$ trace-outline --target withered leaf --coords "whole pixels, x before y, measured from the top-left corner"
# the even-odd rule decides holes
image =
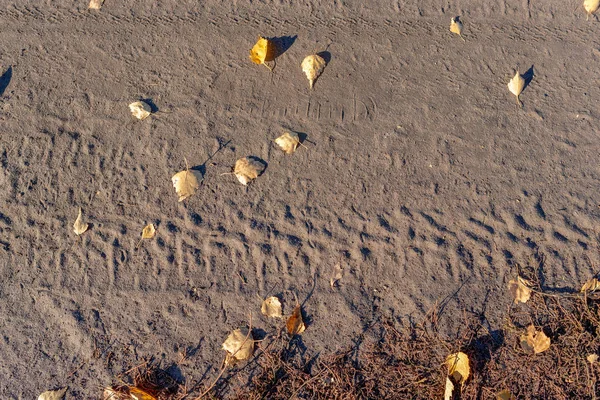
[[[294,152],[297,148],[300,143],[299,135],[295,132],[286,132],[274,140],[276,144],[280,146],[280,147],[286,154],[290,154]]]
[[[287,319],[286,326],[287,330],[290,335],[302,334],[305,330],[305,325],[302,318],[302,313],[300,304],[297,304],[293,311],[292,315]]]
[[[518,276],[516,280],[509,281],[509,289],[514,299],[515,303],[521,302],[522,303],[526,303],[530,299],[532,290],[531,289],[531,283],[528,281]]]
[[[262,314],[269,317],[279,318],[283,318],[282,310],[282,306],[280,301],[276,296],[272,296],[267,298],[262,302],[261,309]]]
[[[245,157],[236,161],[234,168],[234,173],[241,184],[246,185],[250,182],[255,179],[262,174],[265,168],[265,164],[260,160],[254,157]]]
[[[589,20],[589,17],[593,15],[600,7],[600,0],[584,0],[583,6],[587,13],[586,20]]]
[[[450,30],[451,32],[456,34],[460,36],[463,41],[466,40],[462,37],[462,33],[463,25],[459,17],[455,17],[451,19]]]
[[[273,69],[266,64],[266,62],[274,60],[276,55],[276,48],[275,44],[271,41],[263,37],[259,37],[258,41],[256,43],[250,51],[250,58],[255,64],[262,64],[268,67],[266,68]]]
[[[226,365],[232,365],[239,361],[248,359],[252,356],[254,349],[254,340],[252,334],[246,328],[244,333],[241,329],[236,329],[230,334],[222,345],[222,348],[227,351]]]
[[[180,202],[186,199],[194,194],[199,187],[199,183],[202,179],[201,173],[199,171],[186,169],[175,174],[172,178],[172,182],[178,196],[179,196],[178,201]]]
[[[315,81],[319,77],[326,65],[326,61],[320,56],[316,54],[305,57],[301,64],[301,68],[306,75],[309,81],[310,88],[312,89]]]
[[[504,390],[496,394],[496,400],[514,400],[514,396],[511,394],[509,390]]]
[[[582,287],[580,291],[583,293],[584,292],[592,292],[597,290],[600,289],[600,280],[599,282],[597,278],[592,278],[586,282]]]
[[[589,354],[586,359],[591,364],[593,364],[597,362],[599,358],[598,354],[592,353],[593,354]]]
[[[144,120],[145,119],[151,114],[152,110],[149,104],[143,101],[137,101],[130,104],[129,105],[130,112],[131,112],[134,117],[140,120]]]
[[[132,399],[137,400],[157,400],[157,398],[146,391],[139,388],[135,386],[130,386],[129,389],[130,395]]]
[[[522,103],[519,98],[520,95],[523,90],[525,83],[525,79],[520,74],[517,70],[515,76],[509,81],[508,86],[509,91],[516,96],[517,104],[521,106],[522,106]]]
[[[343,270],[340,264],[338,263],[333,267],[333,271],[332,275],[330,279],[330,285],[332,289],[339,285],[339,281],[342,279],[343,275]]]
[[[153,224],[152,223],[145,226],[142,231],[142,239],[150,239],[154,238],[156,234],[156,230]]]
[[[74,232],[78,235],[80,235],[84,233],[89,228],[89,224],[82,221],[82,210],[80,206],[78,216],[75,221],[73,227]]]
[[[523,350],[529,353],[537,354],[545,351],[549,349],[551,343],[550,338],[547,337],[543,331],[536,331],[534,325],[530,325],[527,329],[527,333],[521,335],[520,339],[520,343]]]
[[[102,6],[104,2],[104,0],[90,0],[89,4],[88,9],[92,9],[99,10]]]
[[[44,392],[39,395],[38,400],[62,400],[64,397],[66,393],[68,388],[66,387],[61,389],[49,391]]]
[[[446,381],[445,394],[445,399],[451,399],[455,388],[455,384],[459,384],[463,387],[470,374],[469,358],[464,352],[458,352],[447,356],[445,363],[448,369],[448,373]]]

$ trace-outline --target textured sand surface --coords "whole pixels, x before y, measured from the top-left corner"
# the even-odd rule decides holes
[[[161,1],[107,0],[100,11],[87,11],[87,1],[0,1],[0,92],[0,399],[30,399],[53,387],[70,385],[68,398],[100,398],[100,387],[110,384],[126,363],[152,355],[171,364],[185,348],[194,349],[192,360],[174,372],[191,382],[220,368],[222,342],[230,331],[245,324],[251,311],[257,327],[270,333],[275,325],[260,315],[260,298],[279,293],[286,313],[291,313],[296,293],[309,320],[302,341],[308,352],[330,352],[347,345],[375,315],[418,319],[437,303],[445,304],[442,326],[452,333],[462,309],[483,312],[493,330],[503,326],[497,317],[512,302],[504,287],[516,272],[511,266],[546,257],[543,272],[548,288],[578,287],[598,270],[599,169],[600,24],[571,2],[489,1],[348,1]],[[288,48],[278,59],[274,73],[249,61],[248,52],[259,36],[282,37]],[[185,167],[185,160],[205,174],[196,195],[179,204],[170,177]],[[228,174],[236,159],[252,155],[268,163],[263,175],[246,188]],[[326,49],[332,58],[311,92],[299,64],[306,55]],[[272,141],[286,128],[307,134],[307,142],[292,155],[284,155]],[[519,109],[506,86],[516,66],[535,75],[521,96],[525,108]],[[143,121],[133,120],[126,105],[139,99],[151,99],[160,111]],[[90,229],[79,238],[71,230],[80,206]],[[461,14],[466,42],[448,32],[450,18]],[[157,237],[137,245],[143,227],[150,222],[157,226]],[[345,269],[338,289],[329,286],[337,262]]]

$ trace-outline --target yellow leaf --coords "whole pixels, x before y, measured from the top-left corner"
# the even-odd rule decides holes
[[[583,6],[587,13],[587,15],[586,20],[600,8],[600,0],[584,0]]]
[[[463,40],[464,42],[464,38],[462,37],[462,33],[463,25],[459,18],[460,17],[455,17],[451,19],[450,30],[451,32],[456,34],[460,36]]]
[[[142,233],[142,239],[150,239],[154,238],[156,234],[156,230],[153,224],[149,224],[143,228]]]
[[[270,317],[279,318],[283,318],[282,311],[282,306],[280,301],[277,297],[273,296],[264,300],[261,306],[261,311],[263,315]]]
[[[178,201],[180,202],[186,199],[194,194],[199,187],[199,180],[202,180],[202,177],[199,171],[186,169],[175,174],[172,178],[172,182],[178,196],[179,196]]]
[[[66,393],[68,388],[67,387],[60,389],[56,390],[43,392],[43,393],[39,395],[38,400],[62,400],[64,397]]]
[[[451,400],[452,398],[453,393],[454,389],[454,385],[450,379],[448,378],[450,377],[446,377],[446,382],[445,389],[444,400]]]
[[[79,235],[83,234],[89,228],[89,224],[87,223],[82,222],[82,210],[80,207],[79,210],[78,216],[75,222],[74,221],[73,229],[76,234]]]
[[[587,356],[587,361],[591,364],[593,364],[597,362],[599,358],[600,357],[596,354],[592,353]]]
[[[227,365],[232,365],[239,361],[248,359],[252,356],[254,349],[254,340],[252,334],[246,330],[245,334],[241,329],[236,329],[230,334],[222,345],[222,348],[227,351],[227,356],[226,361]]]
[[[322,72],[326,65],[326,61],[319,55],[316,54],[305,57],[301,64],[301,68],[306,75],[309,81],[310,88],[312,89],[315,81],[319,76]]]
[[[245,157],[236,161],[234,168],[234,173],[237,178],[243,185],[247,185],[247,184],[261,175],[265,168],[265,163],[255,157]]]
[[[520,340],[521,347],[528,353],[532,353],[537,354],[545,351],[549,349],[551,342],[549,338],[548,338],[543,331],[537,331],[533,325],[530,325],[527,329],[527,333],[521,335]]]
[[[133,400],[157,400],[157,398],[156,397],[141,389],[134,386],[130,387],[129,388],[130,395]]]
[[[469,358],[466,354],[462,352],[458,352],[450,355],[446,359],[446,365],[448,368],[448,376],[452,378],[454,381],[463,385],[468,378],[470,374]]]
[[[292,315],[287,319],[286,326],[287,330],[290,335],[302,334],[305,330],[305,326],[302,317],[301,307],[298,303],[293,311]]]
[[[274,140],[286,154],[290,154],[294,152],[300,143],[299,135],[295,132],[285,132],[284,134]]]
[[[514,400],[514,395],[513,397],[509,390],[504,390],[496,394],[496,400]]]
[[[98,10],[102,7],[104,0],[90,0],[89,4],[88,9],[93,9]]]
[[[254,63],[259,64],[265,64],[265,62],[272,61],[275,59],[276,51],[276,47],[274,43],[263,37],[259,37],[257,42],[250,51],[250,58]],[[270,67],[267,68],[271,69]]]
[[[592,292],[597,290],[600,289],[600,280],[599,282],[597,278],[593,278],[589,280],[582,286],[581,290],[582,294],[584,292]]]
[[[152,110],[150,106],[150,105],[145,102],[141,101],[137,101],[130,104],[129,103],[129,108],[131,112],[134,117],[140,120],[144,120],[146,118],[151,114]]]
[[[517,280],[513,280],[509,281],[509,289],[511,293],[515,300],[513,301],[516,303],[520,302],[525,303],[530,299],[531,293],[530,282],[518,276]]]
[[[525,79],[520,75],[518,71],[516,71],[516,73],[514,77],[509,81],[508,86],[509,91],[516,96],[517,102],[521,107],[523,105],[522,104],[519,98],[520,95],[523,90],[525,83]]]

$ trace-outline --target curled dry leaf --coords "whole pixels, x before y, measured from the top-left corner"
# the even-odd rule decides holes
[[[509,91],[516,96],[517,104],[521,106],[522,106],[522,103],[519,98],[520,95],[523,90],[525,83],[525,79],[520,75],[518,71],[516,71],[516,73],[514,77],[509,81],[508,86]]]
[[[150,106],[150,105],[145,102],[141,101],[137,101],[130,104],[129,103],[129,108],[131,112],[134,117],[140,120],[144,120],[145,119],[151,114],[152,110]]]
[[[322,72],[326,65],[326,61],[320,56],[316,54],[305,57],[301,64],[301,68],[306,75],[309,81],[310,88],[312,89],[315,81],[319,76]]]
[[[448,400],[452,398],[455,384],[460,384],[461,389],[470,375],[469,357],[463,352],[459,352],[449,355],[446,359],[445,363],[448,369],[448,375],[446,380],[445,395],[445,400]]]
[[[254,340],[252,334],[246,328],[244,333],[241,329],[236,329],[230,334],[222,345],[222,348],[227,351],[226,364],[229,365],[233,365],[238,361],[247,360],[252,356],[254,349]]]
[[[465,40],[462,36],[463,25],[459,17],[455,17],[451,19],[450,30],[451,32],[456,34],[460,36],[463,41]]]
[[[297,148],[300,143],[299,135],[295,132],[285,132],[284,134],[274,140],[276,144],[280,146],[280,147],[286,154],[290,154],[294,152]]]
[[[520,336],[520,342],[522,349],[528,353],[538,354],[545,351],[549,348],[551,343],[550,338],[547,337],[543,331],[537,331],[533,325],[530,325],[527,329],[527,333]]]
[[[74,223],[73,228],[74,232],[78,235],[80,235],[84,233],[89,228],[89,224],[82,221],[82,210],[80,207],[79,210],[78,216]]]
[[[99,10],[102,6],[104,2],[104,0],[90,0],[89,4],[88,9],[92,9]]]
[[[302,334],[305,330],[305,326],[302,317],[301,307],[300,304],[297,304],[293,311],[292,315],[287,319],[286,326],[287,330],[290,335]]]
[[[260,65],[261,64],[272,70],[265,62],[274,61],[276,54],[276,48],[275,44],[271,41],[260,36],[258,40],[250,51],[250,59],[255,63]]]
[[[113,388],[109,387],[104,389],[103,396],[103,400],[157,400],[158,398],[146,391],[135,386],[121,386],[123,387]]]
[[[600,289],[600,280],[599,282],[597,278],[593,278],[589,280],[582,286],[581,290],[582,294],[584,292],[592,292],[597,290]]]
[[[39,395],[38,400],[62,400],[64,397],[66,393],[68,388],[66,387],[61,389],[43,392],[43,393]]]
[[[276,296],[272,296],[267,298],[262,302],[261,309],[262,314],[269,317],[279,318],[283,318],[282,310],[282,306],[280,301]]]
[[[515,398],[510,392],[509,390],[504,390],[496,394],[496,400],[514,400]]]
[[[340,264],[338,263],[333,267],[333,271],[332,276],[330,279],[330,285],[332,289],[339,285],[339,281],[342,279],[343,275],[343,270]]]
[[[586,20],[589,20],[589,17],[593,15],[600,7],[600,0],[584,0],[583,6],[587,14]]]
[[[186,199],[194,194],[199,187],[199,181],[203,180],[199,171],[186,169],[175,174],[172,178],[172,182],[178,196],[179,196],[178,201],[180,202]]]
[[[245,157],[236,161],[234,168],[234,173],[237,178],[242,185],[247,185],[247,184],[261,175],[265,168],[265,164],[260,160],[254,157]]]
[[[597,354],[593,353],[591,354],[589,354],[586,358],[589,363],[592,364],[596,363],[598,361],[599,357]]]
[[[149,224],[145,226],[142,231],[142,239],[150,239],[154,238],[156,234],[156,230],[153,224]]]
[[[518,275],[517,280],[513,280],[509,281],[509,289],[514,299],[515,304],[516,303],[520,302],[525,303],[530,299],[531,295],[531,283]]]

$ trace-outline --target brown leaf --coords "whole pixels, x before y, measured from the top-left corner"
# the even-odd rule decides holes
[[[521,335],[520,339],[520,343],[523,350],[529,353],[537,354],[545,351],[549,349],[551,342],[549,338],[547,337],[543,331],[536,331],[534,325],[530,325],[527,329],[527,333]]]
[[[250,182],[255,179],[262,174],[265,168],[265,165],[262,161],[255,157],[245,157],[236,161],[234,168],[234,173],[238,180],[244,185],[246,185]]]
[[[496,394],[496,400],[513,400],[515,399],[513,395],[511,394],[509,390],[504,390]]]
[[[252,356],[254,349],[254,340],[252,334],[246,328],[246,332],[244,332],[240,329],[236,329],[230,334],[222,345],[222,348],[227,351],[227,356],[226,361],[227,365],[233,365],[238,361],[247,360]]]
[[[186,169],[175,174],[172,178],[172,182],[178,196],[179,196],[178,201],[180,202],[186,199],[194,194],[199,187],[199,183],[202,179],[202,175],[199,171]]]
[[[105,388],[103,394],[103,400],[156,400],[159,398],[145,390],[142,389],[135,386],[121,386],[117,388],[109,387]]]
[[[269,317],[278,318],[283,318],[282,311],[282,306],[280,301],[277,297],[273,296],[268,298],[267,298],[262,302],[261,309],[262,314]]]
[[[517,280],[513,280],[509,281],[509,289],[514,299],[515,303],[521,302],[522,303],[526,303],[530,299],[531,293],[531,283],[518,275]]]
[[[83,234],[89,228],[89,224],[82,221],[82,210],[80,206],[78,216],[75,222],[74,221],[73,229],[76,234],[79,235]]]
[[[140,120],[144,120],[145,119],[151,114],[152,110],[150,106],[150,105],[145,102],[141,101],[137,101],[130,104],[129,103],[129,108],[131,112],[134,117]]]
[[[44,392],[39,395],[38,400],[63,400],[66,393],[68,388],[66,387],[61,389],[49,391]]]
[[[600,289],[600,280],[599,282],[597,278],[592,278],[586,282],[582,287],[580,291],[581,292],[592,292],[597,290]]]
[[[302,312],[300,304],[297,304],[293,311],[292,315],[287,319],[286,326],[287,330],[290,335],[302,334],[305,330],[305,326],[302,317]]]
[[[301,68],[306,75],[309,81],[310,88],[312,89],[315,81],[320,76],[326,65],[326,61],[320,56],[316,54],[305,57],[301,64]]]
[[[104,2],[104,0],[90,0],[89,4],[88,9],[92,9],[99,10],[102,6]]]
[[[343,270],[340,264],[338,263],[333,267],[333,271],[332,275],[330,279],[330,285],[332,289],[339,285],[339,281],[342,279],[343,275]]]
[[[290,154],[294,152],[297,148],[300,143],[299,135],[295,132],[285,132],[284,134],[274,140],[286,154]]]

